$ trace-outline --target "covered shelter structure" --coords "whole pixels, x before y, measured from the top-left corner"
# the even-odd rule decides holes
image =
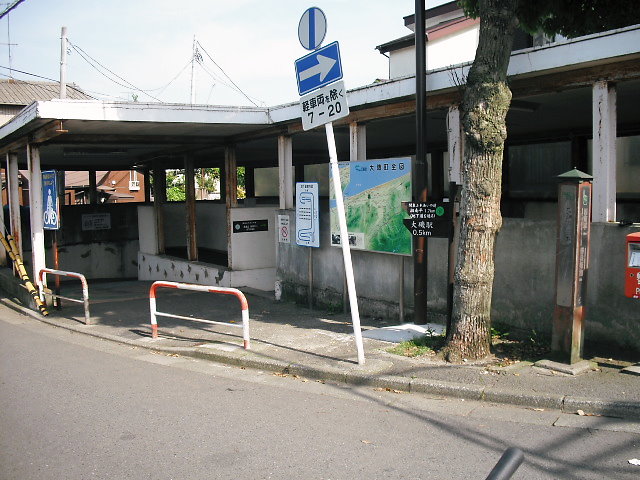
[[[80,271],[89,278],[128,278],[168,280],[233,287],[246,286],[293,298],[333,308],[346,306],[341,252],[330,245],[328,153],[324,129],[302,131],[299,103],[262,108],[106,102],[68,99],[34,102],[0,128],[0,152],[6,157],[11,231],[22,243],[34,272],[49,264],[51,255],[42,220],[41,171],[138,170],[153,187],[141,204],[67,206],[62,212],[60,264],[65,270]],[[588,301],[589,327],[607,340],[640,342],[637,306],[623,296],[621,276],[624,234],[635,227],[619,228],[619,219],[640,222],[640,92],[640,25],[513,52],[508,72],[514,99],[507,121],[509,135],[504,162],[503,193],[504,226],[497,240],[494,318],[515,328],[549,331],[552,317],[557,198],[556,175],[575,167],[594,175],[592,247]],[[415,153],[415,77],[411,75],[348,90],[350,115],[334,123],[339,160],[355,161],[408,157]],[[460,161],[463,147],[458,106],[469,62],[427,72],[427,132],[430,198],[449,198],[450,184],[461,184]],[[412,262],[410,256],[358,251],[354,253],[354,266],[363,313],[396,318],[405,312],[405,299],[412,299]],[[289,217],[290,231],[295,232],[295,181],[319,182],[321,246],[313,252],[292,242],[279,241],[276,229],[278,215]],[[429,310],[436,320],[446,312],[448,243],[444,238],[429,241]],[[220,168],[223,187],[221,200],[196,200],[195,172],[201,168]],[[13,193],[19,168],[29,170],[30,193],[28,226],[23,220]],[[185,169],[186,202],[166,202],[166,169]],[[245,167],[246,199],[237,199],[238,166]]]

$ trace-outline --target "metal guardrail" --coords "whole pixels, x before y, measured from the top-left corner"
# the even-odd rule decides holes
[[[233,288],[205,286],[165,281],[157,281],[152,284],[149,294],[152,334],[152,338],[158,338],[158,333],[157,316],[161,316],[205,323],[229,326],[243,329],[243,347],[248,350],[250,348],[249,325],[249,314],[248,303],[245,296],[240,290]],[[167,313],[158,311],[156,305],[156,290],[161,287],[206,292],[234,295],[240,300],[242,312],[242,325],[184,316]]]
[[[89,309],[89,300],[88,285],[86,279],[81,273],[44,268],[38,272],[38,283],[40,299],[44,302],[44,293],[45,275],[48,274],[78,278],[81,282],[83,299],[70,298],[52,292],[52,296],[60,299],[64,299],[72,302],[83,303],[84,307],[85,321],[86,326],[91,324],[91,319]]]

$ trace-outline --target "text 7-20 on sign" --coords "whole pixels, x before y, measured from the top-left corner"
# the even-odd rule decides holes
[[[349,114],[349,108],[346,99],[346,92],[344,86],[344,82],[338,81],[304,96],[300,100],[301,117],[304,131],[309,130],[313,128],[344,117]]]

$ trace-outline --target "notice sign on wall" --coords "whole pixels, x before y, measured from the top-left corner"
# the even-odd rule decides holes
[[[290,219],[289,215],[278,215],[278,239],[279,243],[283,243],[290,244]]]
[[[319,247],[319,190],[317,182],[296,182],[296,244],[302,246],[315,247]]]
[[[57,184],[57,174],[55,170],[50,170],[41,172],[42,178],[43,204],[43,229],[56,230],[60,228],[59,215],[59,208]]]
[[[262,219],[260,220],[253,220],[233,221],[233,232],[236,233],[257,232],[262,231],[268,231],[268,219]]]
[[[82,220],[82,231],[101,230],[107,230],[111,229],[111,218],[110,213],[100,213],[98,214],[83,214],[81,218]]]

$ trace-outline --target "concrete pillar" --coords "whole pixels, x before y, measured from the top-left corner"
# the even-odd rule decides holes
[[[43,196],[42,183],[40,155],[38,146],[27,144],[27,153],[29,177],[29,195],[30,217],[31,232],[32,254],[32,279],[37,279],[38,272],[46,266],[45,253],[43,219]]]
[[[21,223],[20,204],[19,174],[18,163],[18,157],[16,153],[7,153],[7,186],[9,213],[11,228],[11,233],[15,241],[22,259],[23,258],[22,237]]]
[[[186,217],[186,228],[187,250],[188,261],[198,261],[198,254],[196,230],[196,206],[195,177],[195,173],[193,157],[189,155],[184,158],[186,201],[185,199]]]
[[[156,234],[158,254],[163,255],[165,252],[164,217],[164,203],[166,203],[166,171],[159,163],[155,163],[153,170],[153,177],[154,197],[153,201],[155,222],[156,224]]]
[[[237,207],[237,168],[236,151],[235,146],[229,146],[225,148],[225,193],[225,195],[227,208],[232,208]]]
[[[461,168],[463,152],[463,141],[460,118],[460,112],[458,106],[452,106],[448,108],[447,119],[447,136],[449,159],[449,181],[458,185],[462,184]]]
[[[366,140],[366,125],[359,124],[356,122],[349,123],[350,141],[350,161],[364,161],[367,159]]]
[[[280,209],[293,209],[294,205],[293,196],[294,198],[293,185],[293,171],[292,148],[292,137],[282,135],[278,137],[278,154],[279,176],[279,189]]]
[[[616,90],[614,85],[605,81],[599,81],[594,84],[593,89],[593,147],[592,151],[593,165],[592,171],[593,179],[593,222],[612,222],[616,220],[616,138],[617,134],[616,123],[617,119],[616,98]]]

